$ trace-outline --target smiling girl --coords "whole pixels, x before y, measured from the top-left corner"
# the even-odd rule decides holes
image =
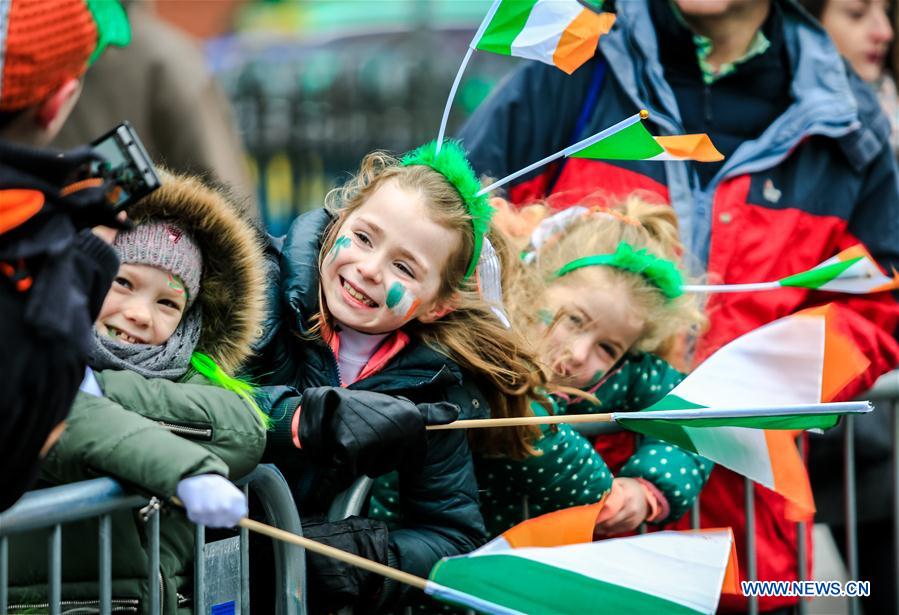
[[[304,214],[292,224],[279,255],[280,284],[270,304],[282,313],[271,320],[256,371],[269,388],[273,427],[267,451],[294,486],[306,535],[425,577],[439,558],[471,551],[485,539],[469,445],[484,454],[528,455],[536,430],[520,428],[468,435],[460,430],[425,432],[425,424],[487,416],[521,416],[529,413],[529,397],[542,382],[540,371],[515,335],[500,322],[478,293],[478,263],[492,253],[491,210],[460,146],[447,141],[437,155],[434,142],[397,159],[379,152],[366,156],[356,177],[328,196],[328,208]],[[368,612],[392,607],[405,598],[408,590],[373,574],[310,555],[309,587],[313,610],[328,610],[352,603]],[[399,524],[389,532],[383,522],[352,517],[339,523],[310,523],[311,516],[324,510],[338,491],[363,474],[378,476],[396,469],[399,473]]]

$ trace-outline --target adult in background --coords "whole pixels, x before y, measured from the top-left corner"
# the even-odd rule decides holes
[[[127,47],[113,50],[101,57],[84,78],[85,91],[53,145],[62,148],[74,147],[105,133],[124,119],[129,120],[155,162],[177,172],[202,176],[218,183],[227,184],[234,196],[256,215],[255,192],[228,98],[212,73],[197,41],[159,17],[151,0],[125,0],[124,4],[132,27],[132,41]]]
[[[876,91],[882,108],[891,125],[891,142],[894,152],[899,153],[899,96],[895,80],[890,70],[890,54],[894,37],[894,29],[891,22],[891,2],[884,0],[800,0],[803,6],[824,26],[838,50],[849,62],[858,75]]]
[[[891,586],[895,578],[895,562],[893,558],[893,511],[891,493],[886,487],[885,477],[890,476],[892,455],[891,430],[892,410],[886,405],[865,420],[855,423],[858,501],[865,504],[857,507],[859,563],[861,577],[872,580],[872,595],[861,600],[865,611],[872,613],[896,613],[896,592]],[[894,35],[890,14],[891,3],[884,0],[801,0],[802,4],[824,26],[838,50],[849,62],[858,75],[874,89],[884,112],[891,123],[891,144],[894,152],[899,152],[899,97],[894,79],[887,67]],[[810,440],[810,466],[813,488],[820,513],[818,519],[829,524],[838,543],[845,545],[845,525],[843,505],[843,483],[832,478],[841,475],[843,442],[845,423],[837,428]]]
[[[899,193],[887,122],[872,91],[842,61],[823,29],[791,0],[631,0],[616,3],[617,21],[612,31],[601,39],[596,57],[569,77],[552,67],[530,61],[509,77],[469,120],[460,134],[478,171],[498,178],[643,109],[650,111],[649,128],[655,134],[708,133],[727,159],[719,163],[600,161],[571,159],[524,177],[508,191],[512,201],[520,204],[556,192],[553,200],[569,204],[600,188],[619,196],[638,188],[655,192],[671,203],[679,216],[684,243],[712,282],[732,283],[771,280],[805,270],[853,244],[863,242],[884,268],[899,265]],[[899,362],[899,346],[895,338],[899,307],[892,294],[846,297],[786,289],[764,293],[740,293],[711,296],[707,304],[710,330],[696,342],[694,364],[734,338],[774,319],[827,300],[837,301],[840,325],[872,362],[866,373],[842,392],[849,397],[864,390]],[[797,579],[797,525],[786,518],[786,500],[758,485],[754,492],[758,579],[791,580]],[[701,498],[702,527],[733,526],[738,544],[745,545],[744,478],[716,466]],[[793,597],[763,597],[759,601],[761,611],[790,610],[798,601]],[[727,611],[746,611],[746,598],[724,595],[720,608]],[[741,569],[746,571],[746,549],[741,549]]]
[[[98,159],[86,148],[66,153],[37,149],[51,141],[65,121],[81,91],[80,76],[108,44],[127,44],[131,34],[124,12],[115,0],[89,4],[84,0],[13,0],[0,3],[0,335],[3,351],[0,355],[0,500],[0,512],[12,505],[35,480],[39,457],[47,451],[59,435],[84,373],[92,326],[119,265],[112,248],[88,229],[96,224],[116,224],[115,214],[106,203],[107,185],[72,184],[80,169]]]

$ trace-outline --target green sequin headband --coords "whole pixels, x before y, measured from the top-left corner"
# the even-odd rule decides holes
[[[607,266],[639,274],[660,290],[667,299],[671,300],[682,295],[682,277],[674,263],[669,260],[649,254],[646,249],[635,250],[629,243],[623,241],[618,244],[615,253],[586,256],[567,263],[556,272],[556,278],[561,277],[578,269],[590,266]]]
[[[463,279],[468,279],[475,271],[480,258],[484,241],[494,210],[489,204],[487,196],[477,194],[481,189],[480,183],[468,160],[464,149],[457,141],[449,140],[445,141],[437,154],[437,140],[425,144],[404,155],[401,161],[402,166],[422,165],[427,166],[441,174],[448,182],[454,186],[460,195],[472,220],[474,243],[472,257]]]

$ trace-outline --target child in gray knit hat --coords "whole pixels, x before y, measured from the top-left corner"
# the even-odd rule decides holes
[[[232,376],[247,357],[265,315],[265,272],[261,236],[245,221],[223,193],[202,184],[197,178],[160,173],[163,186],[128,210],[135,227],[117,235],[112,243],[121,265],[95,323],[89,373],[67,419],[67,428],[42,465],[41,478],[51,484],[64,484],[105,474],[170,503],[176,495],[185,511],[168,515],[161,528],[160,571],[163,577],[163,613],[169,614],[183,611],[179,596],[192,594],[193,522],[213,527],[231,527],[247,514],[246,496],[230,482],[249,474],[261,458],[266,438],[266,418],[255,403],[250,385]],[[112,534],[125,537],[113,551],[113,581],[122,598],[134,598],[144,605],[150,600],[144,571],[131,563],[147,557],[139,552],[145,527],[131,511],[113,514]],[[42,552],[22,538],[10,541],[10,553],[16,564],[10,585],[10,604],[43,602],[36,580],[46,574],[46,566],[29,554]],[[63,574],[62,599],[82,599],[95,590],[84,585],[83,576]],[[97,529],[73,527],[71,531],[88,533]]]
[[[97,322],[90,364],[95,369],[130,369],[146,377],[176,378],[186,373],[202,327],[200,311],[191,309],[199,293],[203,259],[200,249],[191,236],[173,221],[149,221],[116,236],[113,246],[120,259],[121,267],[103,304]]]

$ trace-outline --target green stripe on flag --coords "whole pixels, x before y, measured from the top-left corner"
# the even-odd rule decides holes
[[[602,581],[564,569],[514,555],[497,554],[469,557],[457,557],[440,560],[431,572],[430,580],[488,601],[526,613],[591,613],[600,608],[606,613],[631,612],[682,614],[692,614],[698,612],[681,604],[625,587]]]
[[[638,424],[647,423],[657,424],[662,423],[673,426],[694,427],[698,428],[707,427],[740,427],[771,430],[789,430],[828,429],[834,427],[840,419],[840,415],[833,413],[814,414],[740,417],[721,418],[651,419],[630,419],[625,416],[617,416],[617,422],[627,428],[646,433]]]
[[[798,287],[816,289],[840,276],[844,272],[863,258],[862,256],[845,261],[841,261],[786,277],[780,280],[779,285],[789,287]]]
[[[511,55],[512,44],[517,36],[524,28],[531,12],[538,0],[503,0],[500,5],[487,28],[476,45],[476,49],[504,55]]]
[[[571,155],[576,158],[630,160],[641,160],[651,158],[665,152],[643,125],[641,121],[636,123]]]
[[[683,427],[672,421],[658,420],[645,420],[647,419],[629,420],[624,417],[618,416],[615,421],[626,429],[646,435],[651,436],[690,452],[699,453],[691,438]]]

